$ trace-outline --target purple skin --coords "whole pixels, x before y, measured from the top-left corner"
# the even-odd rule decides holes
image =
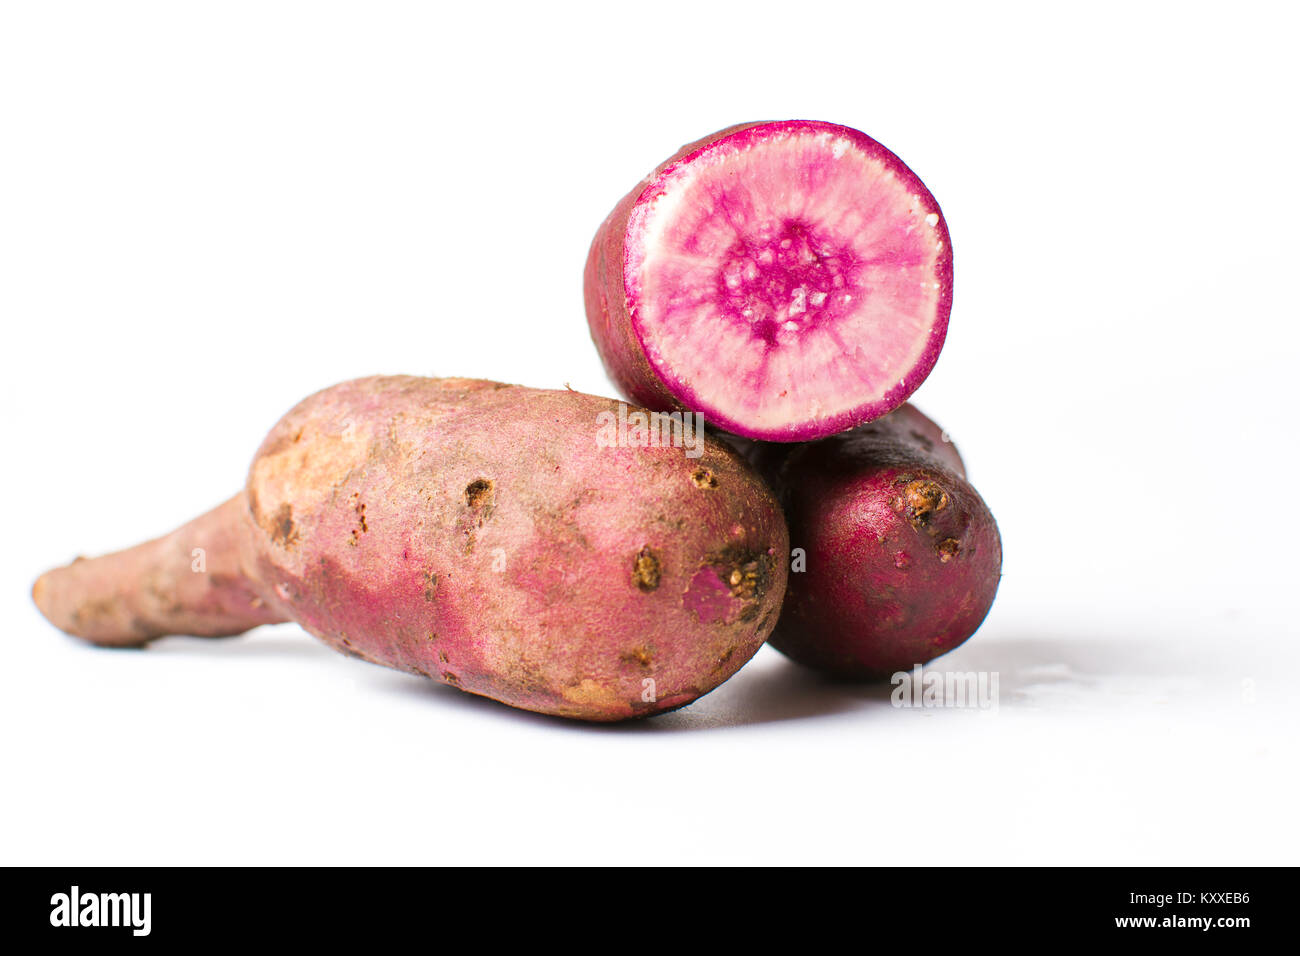
[[[775,497],[747,463],[719,440],[707,438],[691,458],[682,447],[601,444],[601,416],[613,418],[619,402],[569,391],[549,391],[476,380],[396,376],[350,381],[311,396],[286,414],[261,444],[243,493],[163,539],[47,572],[34,586],[34,599],[49,621],[69,633],[102,646],[138,646],[164,634],[229,635],[272,621],[294,621],[336,650],[525,709],[584,720],[611,721],[660,713],[686,705],[727,679],[758,650],[776,622],[786,582],[788,537]],[[194,548],[206,552],[206,570],[193,567]]]
[[[828,674],[851,679],[879,679],[926,662],[960,645],[979,628],[994,600],[1000,578],[1001,544],[996,522],[977,492],[965,479],[961,458],[938,426],[909,404],[879,420],[821,442],[789,446],[735,442],[769,479],[785,508],[793,548],[805,550],[806,569],[790,573],[786,600],[770,643],[792,659]]]
[[[633,402],[656,409],[701,411],[711,424],[747,438],[781,442],[814,441],[877,418],[900,406],[932,370],[945,339],[952,298],[952,256],[947,228],[937,203],[921,181],[889,150],[856,129],[817,121],[781,121],[735,125],[682,148],[625,196],[597,231],[588,256],[583,286],[591,334],[611,379]]]

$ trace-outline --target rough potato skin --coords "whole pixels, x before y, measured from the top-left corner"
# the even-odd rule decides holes
[[[294,621],[341,652],[424,676],[528,710],[603,722],[657,713],[685,705],[724,681],[757,651],[775,623],[786,584],[788,537],[777,501],[744,459],[711,437],[697,459],[677,447],[598,447],[598,414],[618,411],[618,402],[568,391],[545,391],[478,380],[375,377],[341,384],[303,400],[271,430],[255,457],[233,516],[239,565],[263,616]]]
[[[263,601],[256,586],[244,574],[238,551],[239,519],[245,507],[242,493],[165,536],[97,559],[77,558],[73,563],[40,576],[33,589],[33,599],[45,617],[65,632],[103,646],[135,647],[166,634],[183,634],[208,637],[233,636],[258,625],[286,620]]]
[[[974,488],[967,483],[961,458],[940,428],[909,403],[881,419],[832,438],[801,445],[745,445],[745,450],[775,486],[788,516],[792,547],[806,551],[806,570],[791,572],[786,600],[770,644],[798,662],[839,677],[875,680],[930,660],[960,645],[978,629],[994,600],[1000,578],[1001,543],[995,519]]]

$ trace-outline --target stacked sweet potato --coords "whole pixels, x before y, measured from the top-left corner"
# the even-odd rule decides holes
[[[952,298],[952,256],[943,214],[920,180],[888,150],[856,130],[819,121],[741,124],[685,147],[634,188],[599,228],[585,271],[586,316],[610,377],[638,407],[570,391],[545,391],[478,380],[375,377],[343,383],[305,399],[275,425],[256,453],[243,492],[164,538],[45,573],[34,585],[36,605],[59,628],[101,646],[136,646],[166,634],[232,635],[264,623],[292,620],[343,653],[419,674],[529,710],[601,722],[648,715],[687,705],[734,674],[766,640],[804,664],[841,676],[873,679],[927,661],[961,643],[979,627],[995,596],[1002,557],[997,527],[945,432],[905,401],[932,370],[945,338]]]

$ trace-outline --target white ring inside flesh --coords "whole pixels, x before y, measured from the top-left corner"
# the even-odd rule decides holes
[[[835,416],[884,397],[913,371],[925,352],[942,300],[940,266],[946,250],[936,206],[883,160],[864,151],[853,141],[830,131],[778,131],[753,140],[741,133],[670,169],[633,213],[629,226],[625,277],[635,325],[652,365],[671,383],[687,388],[699,409],[762,429]]]

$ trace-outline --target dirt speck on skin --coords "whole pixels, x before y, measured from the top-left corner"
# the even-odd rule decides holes
[[[637,554],[634,559],[632,575],[632,581],[638,589],[644,592],[651,592],[658,588],[660,582],[661,572],[660,560],[656,552],[645,545]]]
[[[713,472],[705,468],[698,468],[691,476],[692,483],[698,488],[705,490],[712,490],[717,488],[719,483]]]
[[[908,482],[903,489],[901,503],[905,505],[907,512],[907,520],[915,527],[925,527],[935,513],[943,510],[948,504],[948,496],[939,484],[929,479],[917,479]]]
[[[753,552],[737,546],[728,546],[710,562],[717,570],[721,579],[728,585],[732,597],[746,601],[759,602],[765,594],[770,584],[774,556],[761,552]],[[758,609],[755,602],[755,614]]]
[[[489,479],[480,477],[469,483],[465,490],[465,496],[468,507],[477,512],[482,512],[484,517],[491,508],[494,502],[494,483]]]
[[[360,501],[360,492],[354,492],[352,498],[354,501],[353,508],[358,517],[358,525],[354,527],[350,533],[350,539],[349,543],[354,546],[358,544],[361,535],[368,532],[368,526],[365,515],[366,507],[364,503]]]
[[[298,532],[292,517],[292,508],[290,504],[284,502],[271,517],[270,525],[266,530],[275,544],[288,549],[298,540]]]
[[[630,650],[623,655],[622,659],[630,663],[634,663],[644,668],[650,667],[653,662],[652,652],[647,647],[637,647]]]
[[[438,586],[438,575],[432,571],[426,571],[424,576],[425,584],[423,597],[426,602],[432,602],[435,600]]]
[[[939,543],[936,549],[941,562],[946,563],[956,556],[960,551],[960,542],[956,539],[952,538],[948,538]]]
[[[355,647],[347,636],[344,634],[339,636],[338,643],[335,648],[346,656],[362,660],[368,659]]]
[[[469,483],[464,490],[464,497],[468,511],[458,520],[458,525],[465,537],[465,550],[467,554],[474,551],[478,529],[482,528],[494,510],[495,502],[495,490],[494,483],[491,479],[479,477]]]

